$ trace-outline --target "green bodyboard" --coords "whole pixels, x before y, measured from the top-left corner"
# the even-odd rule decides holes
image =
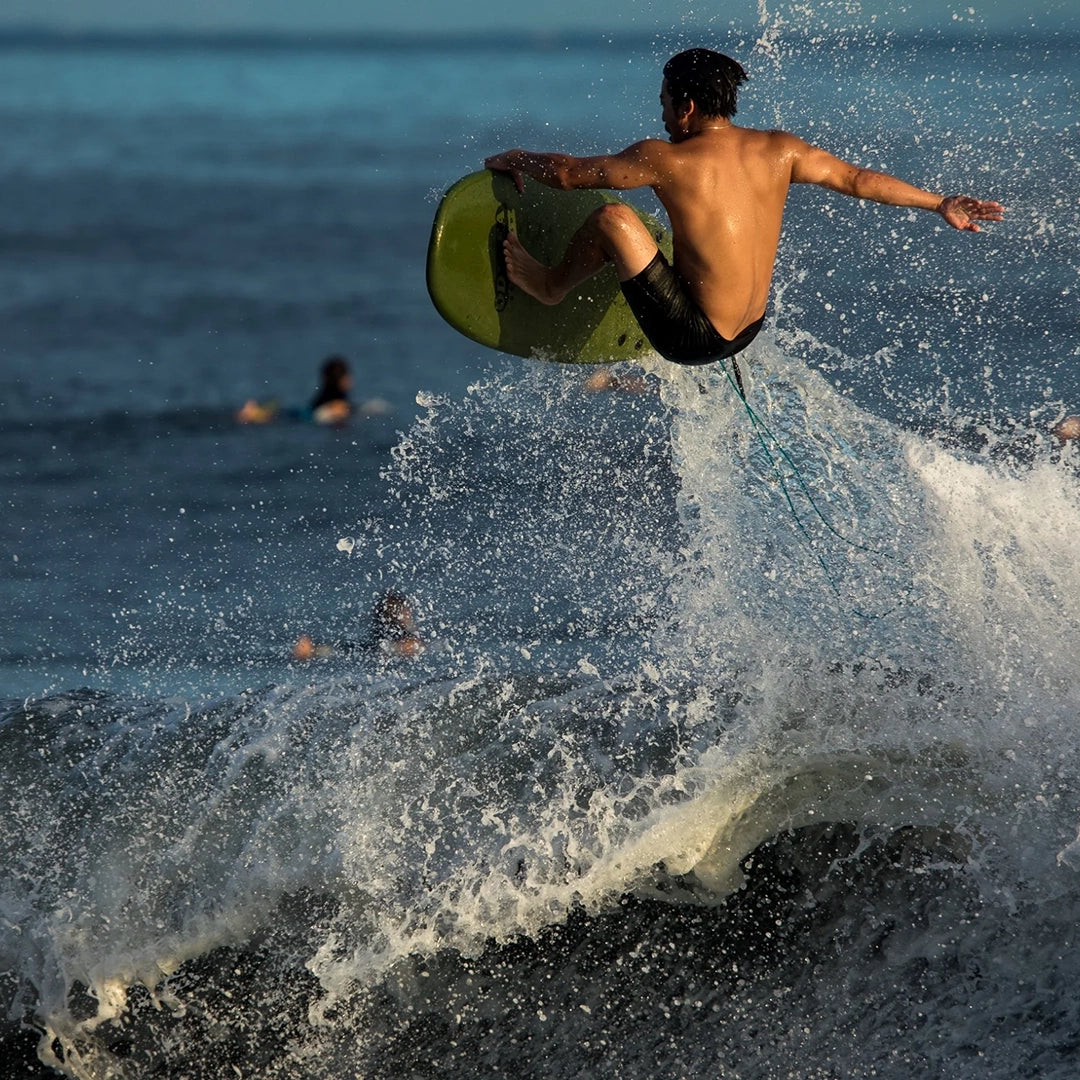
[[[593,190],[561,191],[527,179],[520,194],[509,175],[485,171],[468,175],[449,188],[436,213],[427,255],[427,288],[437,311],[452,327],[473,341],[512,355],[569,363],[603,363],[635,359],[653,352],[624,300],[613,267],[606,267],[554,306],[543,305],[514,286],[506,277],[502,248],[508,230],[516,232],[528,252],[549,266],[560,260],[573,234],[596,207],[619,200],[607,192]],[[653,218],[635,209],[670,260],[672,243],[665,229]]]

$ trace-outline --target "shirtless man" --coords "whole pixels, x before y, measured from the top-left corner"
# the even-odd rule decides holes
[[[952,227],[977,233],[980,221],[1002,220],[1002,205],[965,196],[941,197],[886,174],[856,167],[786,132],[735,127],[737,90],[748,76],[736,60],[700,47],[676,54],[665,66],[661,92],[662,118],[671,142],[648,138],[616,154],[586,157],[512,150],[487,158],[485,167],[511,174],[520,191],[524,174],[555,189],[651,187],[667,211],[673,234],[674,267],[669,265],[636,213],[624,204],[609,204],[593,212],[572,239],[560,264],[548,267],[535,260],[512,233],[503,244],[509,279],[544,304],[558,304],[570,291],[611,261],[631,309],[657,353],[678,364],[701,364],[734,356],[750,343],[762,327],[779,240],[784,207],[791,183],[812,183],[859,199],[935,211]]]

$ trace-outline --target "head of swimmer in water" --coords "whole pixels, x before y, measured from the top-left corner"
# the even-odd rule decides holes
[[[348,363],[343,357],[335,355],[327,358],[322,365],[321,372],[323,387],[344,392],[351,388],[352,378]]]
[[[693,48],[676,54],[663,66],[664,90],[668,96],[673,113],[677,116],[684,111],[691,100],[702,117],[712,117],[730,120],[737,113],[737,96],[739,87],[748,80],[748,74],[737,61],[721,53],[705,48]]]
[[[416,624],[411,603],[405,594],[389,589],[376,600],[372,614],[374,634],[377,639],[394,639],[415,634]]]

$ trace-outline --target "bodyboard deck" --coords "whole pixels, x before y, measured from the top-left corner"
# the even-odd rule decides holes
[[[502,246],[508,231],[514,231],[530,253],[548,266],[560,260],[573,234],[596,207],[619,200],[609,193],[595,190],[561,191],[527,179],[520,194],[509,175],[484,170],[461,179],[447,191],[436,213],[427,255],[427,287],[437,311],[452,327],[476,342],[513,355],[567,363],[603,363],[641,358],[652,351],[622,295],[614,270],[607,266],[555,306],[543,305],[517,288],[506,277]],[[666,255],[671,258],[671,240],[659,221],[636,210]]]

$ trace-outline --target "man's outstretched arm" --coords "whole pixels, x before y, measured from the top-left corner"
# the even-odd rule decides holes
[[[926,191],[888,174],[855,166],[801,140],[795,140],[791,178],[793,183],[811,183],[857,198],[895,206],[931,210],[940,214],[949,225],[963,231],[981,231],[977,221],[1001,221],[1005,208],[996,202],[977,199],[966,195],[943,196]]]

